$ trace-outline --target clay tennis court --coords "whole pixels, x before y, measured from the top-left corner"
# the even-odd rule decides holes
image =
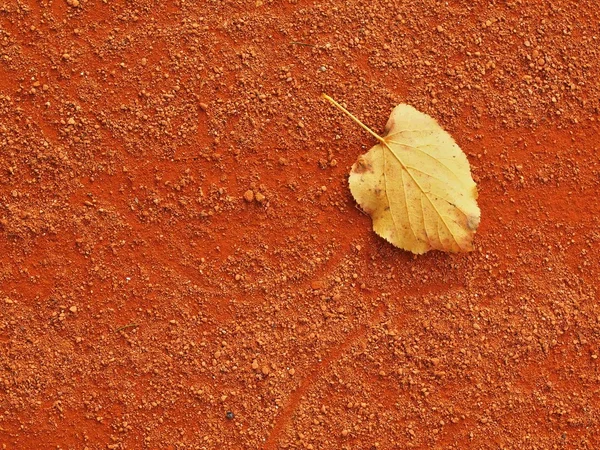
[[[0,449],[600,449],[600,199],[600,9],[595,1],[470,1],[212,0],[192,1],[6,0],[0,4]],[[356,204],[347,185],[350,167],[376,140],[320,97],[323,92],[333,97],[379,134],[396,104],[406,103],[435,118],[466,153],[479,193],[481,220],[471,253],[452,254],[434,251],[418,256],[394,247],[373,233],[371,219]]]

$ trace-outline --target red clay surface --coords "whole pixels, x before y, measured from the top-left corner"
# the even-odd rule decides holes
[[[184,1],[7,0],[0,4],[0,447],[8,449],[407,449],[600,449],[600,308],[598,304],[600,184],[600,11],[595,0],[477,3],[469,1]],[[473,254],[451,255],[434,252],[418,258],[390,246],[372,232],[370,218],[357,209],[347,186],[347,174],[356,157],[374,144],[373,139],[318,96],[328,92],[379,133],[396,103],[406,102],[435,117],[467,153],[479,188],[482,219]]]

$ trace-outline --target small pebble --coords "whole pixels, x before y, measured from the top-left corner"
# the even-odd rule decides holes
[[[313,290],[317,290],[322,289],[325,287],[325,283],[323,281],[319,280],[315,280],[311,282],[311,287]]]

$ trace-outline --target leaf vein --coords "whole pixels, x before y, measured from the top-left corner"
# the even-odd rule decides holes
[[[401,171],[401,175],[405,172],[410,176],[413,181],[417,186],[421,192],[427,199],[433,207],[437,214],[444,224],[446,228],[459,248],[462,249],[456,238],[454,234],[446,222],[443,216],[433,202],[427,193],[418,182],[414,176],[408,171],[406,166],[399,156],[391,149],[387,142],[385,142],[385,146],[394,156],[402,167],[403,171]],[[414,231],[411,225],[411,230],[416,237]],[[404,192],[405,196],[405,202],[406,200],[406,192]],[[409,221],[410,224],[410,215],[408,215]],[[407,212],[408,210],[408,202],[407,204]]]
[[[425,155],[443,167],[458,181],[463,185],[464,183],[456,173],[440,160],[442,159],[450,159],[448,158],[442,158],[434,156],[422,150],[421,146],[414,146],[407,144],[395,141],[388,141],[391,143],[411,148],[418,151],[424,155]],[[393,152],[389,146],[387,147]]]
[[[409,208],[408,204],[408,200],[406,192],[406,187],[404,179],[404,171],[401,171],[402,190],[404,198],[404,202],[406,211],[407,218],[409,223],[409,226],[413,235],[417,241],[419,240],[413,227]]]
[[[392,209],[392,203],[390,200],[388,193],[388,185],[386,171],[387,173],[387,162],[385,149],[382,146],[382,152],[384,160],[384,169],[383,173],[385,189],[384,188],[386,198],[389,208],[389,212],[392,219],[392,223],[397,234],[398,232],[398,227]],[[410,217],[409,222],[410,224]]]

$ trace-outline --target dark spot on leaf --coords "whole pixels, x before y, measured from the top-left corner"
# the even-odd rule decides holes
[[[369,164],[363,156],[360,156],[355,164],[353,168],[353,172],[359,174],[365,173],[368,172],[372,173],[373,172],[373,168],[371,164]]]
[[[387,122],[385,127],[383,136],[387,136],[388,133],[393,129],[395,124],[395,119],[391,115]]]

